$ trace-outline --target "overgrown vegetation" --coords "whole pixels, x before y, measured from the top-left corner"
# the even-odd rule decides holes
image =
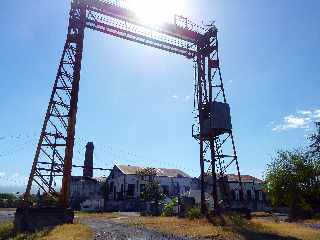
[[[203,237],[208,239],[231,240],[269,240],[273,239],[284,240],[316,240],[320,239],[320,231],[296,224],[288,223],[277,223],[270,221],[252,219],[254,220],[247,220],[236,214],[232,214],[230,215],[223,216],[225,224],[221,225],[217,219],[216,224],[212,224],[207,218],[203,218],[191,220],[186,218],[168,217],[132,217],[125,219],[118,219],[115,221],[134,226],[143,227],[149,229],[165,233],[170,235],[172,234],[180,236],[196,237]]]
[[[314,229],[301,225],[289,223],[281,222],[279,223],[266,220],[256,219],[252,219],[248,224],[246,228],[252,231],[254,231],[257,236],[263,236],[265,237],[260,239],[283,239],[293,240],[297,239],[306,240],[315,240],[320,239],[320,230]],[[280,236],[272,238],[269,236]],[[255,239],[254,237],[250,239]]]
[[[165,205],[162,212],[162,216],[168,216],[166,217],[172,216],[176,215],[175,214],[174,208],[178,206],[178,198],[176,197],[172,199],[169,203],[165,204]]]
[[[191,220],[195,219],[199,219],[201,216],[201,212],[199,208],[192,208],[188,210],[187,214],[187,218]]]
[[[45,230],[34,233],[22,233],[18,234],[14,232],[13,228],[13,224],[11,222],[8,222],[0,224],[0,240],[5,240],[9,239],[14,240],[71,240],[75,239],[80,240],[88,240],[92,238],[92,234],[91,230],[87,226],[80,224],[67,224],[56,227],[50,231],[49,230]]]
[[[268,195],[274,206],[282,206],[289,207],[290,211],[290,215],[292,218],[303,217],[309,217],[320,211],[320,141],[319,143],[320,135],[320,124],[317,124],[318,132],[310,137],[312,144],[305,150],[283,151],[278,151],[276,156],[272,160],[271,164],[268,165],[266,173],[266,181],[267,183],[266,188]]]
[[[160,185],[158,181],[156,181],[156,177],[157,173],[156,169],[148,167],[138,170],[136,174],[139,178],[146,183],[144,191],[141,194],[141,199],[147,201],[155,201],[159,202],[163,197],[162,193],[161,192]]]
[[[137,171],[136,173],[139,178],[143,181],[145,181],[145,188],[143,192],[142,191],[140,196],[141,200],[147,201],[154,202],[155,211],[154,214],[156,215],[160,215],[159,204],[159,203],[164,197],[164,196],[160,188],[160,185],[158,181],[156,181],[156,177],[157,173],[156,169],[154,168],[147,167]]]
[[[6,222],[1,224],[0,225],[0,240],[8,240],[6,239],[15,240],[26,240],[24,239],[31,240],[36,240],[41,239],[49,232],[47,231],[42,231],[34,233],[22,233],[18,234],[14,232],[13,225],[13,223],[11,222]]]
[[[0,240],[7,239],[8,239],[12,236],[13,232],[13,224],[10,222],[6,222],[1,224],[0,225]]]
[[[58,226],[48,233],[45,237],[45,238],[40,239],[42,240],[46,239],[47,240],[75,240],[73,239],[80,240],[87,240],[92,239],[92,233],[89,227],[85,225],[81,224],[63,224],[65,225]]]
[[[0,208],[16,208],[18,204],[19,199],[18,199],[16,195],[9,193],[0,193]]]

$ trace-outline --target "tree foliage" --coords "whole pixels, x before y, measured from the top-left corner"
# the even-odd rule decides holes
[[[146,182],[144,191],[141,194],[141,198],[146,201],[156,201],[156,202],[160,201],[163,197],[162,193],[161,192],[160,185],[158,181],[156,181],[156,178],[157,172],[155,168],[146,167],[148,168],[145,168],[138,170],[136,174],[140,179],[145,181]]]
[[[267,184],[266,187],[269,198],[274,206],[284,206],[289,207],[291,216],[293,217],[305,215],[306,216],[320,211],[320,165],[319,150],[311,149],[310,148],[305,151],[300,150],[288,151],[278,151],[275,157],[273,158],[271,163],[267,166],[266,175],[266,180]]]
[[[0,199],[15,200],[17,199],[16,195],[9,193],[0,193]]]
[[[170,201],[171,202],[166,203],[163,209],[162,216],[168,216],[166,217],[173,216],[175,215],[175,213],[174,209],[177,205],[178,207],[178,198],[176,197],[174,198]]]
[[[309,157],[310,157],[318,159],[320,158],[320,122],[317,122],[315,123],[316,127],[316,132],[310,135],[309,140],[311,141],[309,153]]]
[[[12,208],[16,207],[18,203],[18,199],[16,195],[9,193],[0,193],[0,208],[3,207],[7,207]]]

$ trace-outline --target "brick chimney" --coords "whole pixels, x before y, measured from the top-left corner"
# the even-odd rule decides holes
[[[88,142],[86,146],[85,158],[84,163],[83,173],[83,177],[93,177],[93,155],[94,147],[93,142]]]

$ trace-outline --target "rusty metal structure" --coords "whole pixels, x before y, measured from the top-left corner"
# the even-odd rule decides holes
[[[69,207],[69,193],[73,154],[81,64],[84,41],[85,30],[89,29],[152,47],[183,56],[195,62],[195,116],[196,122],[193,126],[193,137],[200,143],[201,197],[202,203],[201,207],[202,211],[206,211],[204,192],[205,187],[204,176],[208,175],[212,176],[212,193],[217,209],[217,184],[223,182],[226,171],[234,163],[240,180],[239,185],[241,190],[241,181],[238,163],[232,131],[229,106],[227,103],[221,74],[218,53],[217,29],[214,25],[206,26],[199,26],[184,17],[175,15],[173,24],[167,23],[157,26],[150,26],[140,21],[133,11],[127,8],[123,2],[114,0],[72,0],[69,15],[69,23],[67,36],[42,128],[25,194],[26,199],[30,193],[32,184],[36,184],[46,193],[58,198],[61,207]],[[62,189],[58,191],[56,185],[57,181],[62,181]]]

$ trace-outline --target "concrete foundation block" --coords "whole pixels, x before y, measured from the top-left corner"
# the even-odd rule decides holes
[[[39,230],[45,229],[49,229],[62,224],[69,223],[73,223],[74,215],[73,210],[69,209],[54,207],[26,207],[22,208],[17,208],[15,215],[14,227],[17,232],[26,232],[24,231],[33,232]]]

